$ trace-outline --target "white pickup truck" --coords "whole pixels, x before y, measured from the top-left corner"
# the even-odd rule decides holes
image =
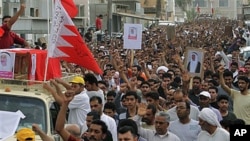
[[[0,79],[0,111],[17,112],[18,110],[22,112],[25,118],[21,118],[16,129],[16,131],[24,127],[31,128],[32,124],[34,123],[38,124],[45,133],[55,139],[55,141],[62,141],[62,139],[56,134],[55,130],[55,126],[57,115],[59,110],[59,106],[54,100],[53,96],[45,91],[42,86],[43,82],[28,81],[18,80],[8,80]],[[15,135],[6,136],[0,135],[0,141],[17,141]],[[38,135],[37,134],[34,140],[38,141],[42,139]],[[72,76],[62,78],[68,82],[72,77]],[[5,127],[1,126],[0,127],[0,131],[4,131]],[[14,126],[15,123],[7,125],[10,126]],[[4,119],[7,121],[9,119]],[[1,125],[1,120],[0,124]]]

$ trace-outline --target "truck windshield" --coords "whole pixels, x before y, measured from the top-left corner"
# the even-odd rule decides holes
[[[0,110],[3,111],[15,112],[19,110],[25,115],[25,118],[20,120],[17,130],[18,130],[25,127],[31,128],[33,123],[35,123],[39,125],[42,129],[43,131],[47,132],[46,118],[46,110],[45,105],[43,101],[39,99],[28,97],[22,97],[16,96],[4,95],[0,94]]]

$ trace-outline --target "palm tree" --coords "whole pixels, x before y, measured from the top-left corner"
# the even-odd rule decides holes
[[[175,0],[175,4],[179,7],[180,7],[182,11],[186,12],[188,9],[187,10],[188,5],[191,5],[193,0]]]

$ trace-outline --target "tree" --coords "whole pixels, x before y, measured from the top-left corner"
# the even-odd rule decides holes
[[[192,0],[175,0],[175,4],[179,7],[180,7],[181,10],[185,12],[188,10],[187,7],[187,6],[192,4]]]
[[[192,10],[186,12],[187,16],[187,20],[189,21],[193,21],[197,15],[197,14],[194,8],[190,9]]]

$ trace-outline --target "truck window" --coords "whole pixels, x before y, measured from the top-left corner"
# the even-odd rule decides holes
[[[51,117],[50,122],[52,134],[55,132],[55,126],[58,113],[60,109],[60,105],[55,102],[53,102],[52,104],[51,102],[50,109],[50,116],[51,114],[50,119]]]
[[[25,127],[31,128],[33,123],[35,123],[39,125],[43,131],[47,132],[46,117],[46,108],[45,103],[41,100],[36,98],[28,97],[24,97],[9,95],[0,94],[0,110],[3,111],[15,112],[19,110],[26,116],[25,118],[20,120],[17,130],[18,130]]]

